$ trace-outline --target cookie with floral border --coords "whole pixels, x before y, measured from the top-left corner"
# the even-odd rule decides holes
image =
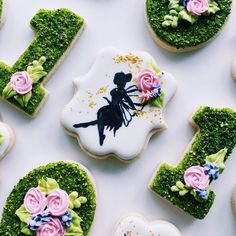
[[[62,112],[62,123],[66,130],[72,136],[77,138],[81,147],[86,153],[95,158],[102,159],[106,158],[110,156],[114,156],[123,161],[128,162],[137,157],[142,151],[153,134],[167,127],[163,115],[163,109],[174,94],[176,89],[176,80],[170,73],[160,70],[152,56],[145,52],[123,52],[114,48],[104,48],[98,55],[97,59],[88,73],[74,80],[75,90],[74,96]]]
[[[66,162],[60,161],[36,168],[19,181],[12,191],[7,199],[4,209],[0,225],[0,235],[26,235],[49,236],[57,236],[72,235],[85,236],[89,233],[94,217],[96,206],[96,198],[95,189],[92,177],[88,170],[79,163],[71,162]]]
[[[7,8],[6,10],[7,6],[7,0],[0,0],[0,26],[1,28],[3,24],[4,24],[6,16],[6,14]]]
[[[54,11],[46,10],[39,10],[31,21],[32,28],[35,29],[36,33],[35,37],[30,45],[26,50],[19,58],[15,64],[11,67],[2,62],[0,64],[0,97],[4,100],[15,106],[22,111],[31,116],[35,116],[38,112],[47,97],[48,93],[43,86],[62,61],[66,54],[83,30],[84,20],[76,14],[66,9],[52,10]]]
[[[1,121],[1,116],[0,119],[0,160],[7,155],[7,154],[11,149],[14,144],[15,138],[14,132],[13,131],[11,127],[7,124]]]
[[[155,221],[150,223],[146,221],[143,217],[137,214],[131,214],[127,216],[122,218],[118,223],[114,232],[113,236],[138,236],[136,235],[145,236],[159,236],[157,235],[164,236],[181,236],[181,234],[179,230],[172,224],[168,222],[164,221]]]
[[[231,11],[232,0],[222,0],[220,1],[214,0],[146,0],[146,20],[150,33],[157,44],[168,51],[178,53],[196,50],[203,47],[217,36],[228,18]]]
[[[167,163],[163,163],[155,174],[149,186],[152,191],[180,208],[194,217],[202,220],[208,213],[213,204],[215,198],[215,194],[211,187],[211,183],[219,178],[220,174],[222,174],[225,168],[225,163],[236,145],[236,112],[229,108],[222,108],[200,107],[193,116],[192,123],[198,130],[178,166],[174,167]]]

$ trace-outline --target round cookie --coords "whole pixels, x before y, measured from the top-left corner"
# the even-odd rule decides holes
[[[226,0],[219,1],[209,0],[175,0],[171,1],[167,0],[146,0],[146,19],[149,30],[153,38],[157,44],[168,51],[178,53],[190,51],[198,49],[204,46],[213,39],[215,38],[225,23],[231,11],[232,0]]]
[[[136,235],[145,236],[159,236],[157,235],[164,236],[181,236],[181,234],[177,228],[175,226],[168,222],[164,221],[155,221],[150,223],[146,221],[143,217],[137,214],[132,214],[123,218],[119,221],[115,230],[113,236],[138,236]]]
[[[163,115],[163,109],[174,94],[176,89],[176,80],[170,73],[161,71],[152,57],[147,52],[123,52],[114,48],[104,48],[99,54],[90,71],[85,75],[74,80],[76,90],[73,98],[65,108],[62,114],[62,123],[68,133],[78,139],[80,146],[86,153],[95,158],[102,159],[113,156],[125,162],[131,161],[140,154],[153,134],[166,128],[166,124]]]
[[[12,191],[7,199],[4,209],[0,225],[0,235],[34,235],[34,234],[47,236],[54,235],[61,236],[66,235],[88,235],[93,221],[96,207],[96,200],[95,189],[91,175],[86,168],[77,163],[60,161],[36,168],[19,181]]]
[[[0,121],[0,161],[4,156],[8,155],[7,154],[10,150],[14,144],[15,136],[13,131],[10,126],[5,123],[4,123]]]

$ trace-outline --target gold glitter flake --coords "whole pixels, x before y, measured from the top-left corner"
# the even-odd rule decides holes
[[[97,104],[95,102],[91,102],[90,101],[89,106],[91,109],[95,107]]]
[[[107,92],[108,86],[104,87],[102,87],[97,90],[96,95],[103,94]]]
[[[123,56],[124,55],[118,55],[117,57],[113,58],[113,60],[116,64],[130,62],[128,63],[135,64],[139,64],[143,62],[143,59],[139,58],[138,56],[131,53],[129,53]]]

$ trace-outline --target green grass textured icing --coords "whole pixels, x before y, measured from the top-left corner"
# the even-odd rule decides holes
[[[81,17],[70,11],[66,9],[59,9],[54,11],[46,10],[39,10],[36,14],[31,21],[31,26],[35,29],[36,33],[35,37],[30,45],[26,50],[19,58],[15,64],[11,67],[1,62],[0,65],[0,96],[3,90],[10,80],[12,74],[18,71],[25,71],[28,65],[34,61],[34,60],[38,60],[41,56],[45,56],[47,60],[46,61],[43,66],[45,71],[49,74],[50,73],[76,37],[84,23],[84,21]],[[47,79],[47,76],[40,80],[37,84],[33,86],[32,94],[33,94],[27,106],[23,108],[17,102],[14,98],[10,98],[8,101],[30,115],[34,115],[38,108],[41,104],[46,94],[46,90],[42,87],[42,83]]]
[[[148,21],[151,27],[157,36],[166,43],[174,47],[179,48],[183,48],[194,47],[201,44],[206,42],[216,35],[222,27],[231,11],[232,0],[223,0],[217,1],[220,9],[216,14],[201,16],[196,23],[192,24],[188,22],[180,22],[177,28],[168,27],[168,28],[163,27],[162,24],[165,15],[169,13],[168,5],[170,0],[146,0],[146,8]]]
[[[179,207],[196,218],[203,219],[209,211],[214,201],[215,193],[211,190],[209,197],[206,201],[202,202],[195,200],[193,196],[189,194],[181,197],[178,193],[171,191],[171,187],[175,185],[177,180],[184,181],[183,179],[184,173],[189,167],[197,165],[204,165],[206,156],[216,153],[223,148],[227,148],[228,150],[225,160],[231,153],[236,144],[236,113],[230,109],[218,109],[207,107],[202,107],[193,115],[193,120],[199,129],[192,142],[190,147],[177,167],[170,166],[169,164],[165,163],[161,165],[150,185],[150,189],[173,204]]]
[[[3,212],[2,218],[0,226],[0,236],[18,236],[22,235],[20,232],[20,222],[19,218],[15,215],[15,211],[21,206],[25,195],[30,188],[38,186],[38,180],[46,177],[55,179],[58,183],[61,189],[65,190],[68,194],[76,190],[79,194],[79,196],[85,196],[88,200],[86,204],[82,204],[78,211],[79,215],[82,219],[81,226],[85,236],[89,234],[88,233],[93,221],[96,207],[96,199],[94,186],[86,172],[78,165],[76,163],[62,162],[56,162],[37,168],[32,171],[19,181],[12,191],[7,199]]]

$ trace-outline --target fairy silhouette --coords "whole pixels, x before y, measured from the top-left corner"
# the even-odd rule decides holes
[[[97,125],[99,137],[99,142],[101,146],[103,145],[105,138],[104,130],[107,129],[111,132],[113,129],[114,137],[118,129],[123,126],[127,127],[137,113],[133,112],[137,110],[136,106],[141,107],[141,111],[145,105],[133,102],[131,98],[133,96],[139,96],[133,93],[139,90],[136,85],[132,85],[125,89],[127,83],[131,81],[132,77],[131,73],[126,74],[121,72],[115,74],[113,82],[117,87],[111,90],[110,94],[111,96],[111,101],[107,97],[103,97],[109,104],[100,108],[97,113],[97,119],[93,121],[82,123],[74,124],[73,127],[76,128],[86,128],[90,126],[94,126]]]

